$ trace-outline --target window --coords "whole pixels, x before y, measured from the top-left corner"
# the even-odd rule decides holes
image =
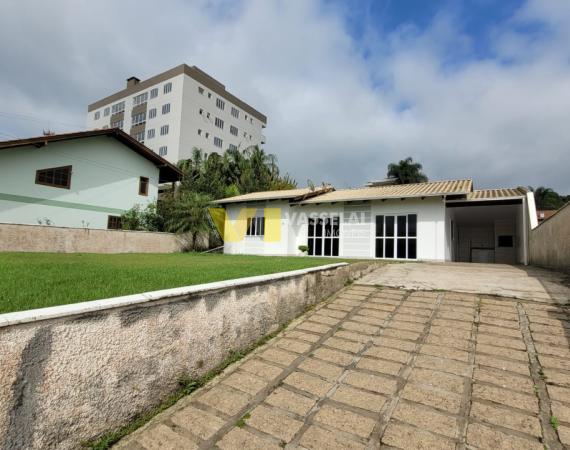
[[[100,116],[100,111],[96,111],[98,112],[95,112],[94,116],[94,120],[99,120]]]
[[[202,135],[202,130],[200,129],[197,130],[198,135],[202,136],[200,135]]]
[[[339,256],[340,224],[339,216],[329,216],[331,217],[317,218],[309,218],[308,229],[308,254],[312,256]]]
[[[65,166],[61,167],[52,168],[37,170],[36,173],[35,183],[41,185],[53,187],[64,188],[69,189],[71,180],[72,166]]]
[[[216,105],[219,109],[224,110],[225,106],[225,102],[222,99],[218,98],[216,100]]]
[[[161,156],[163,156],[167,155],[167,146],[161,146],[159,149],[159,155]]]
[[[157,113],[157,112],[156,108],[153,108],[148,111],[148,118],[151,119],[155,118]]]
[[[203,110],[201,107],[199,110],[199,114],[202,115],[204,111]]]
[[[205,134],[205,138],[208,139],[209,137],[209,132],[206,132]]]
[[[200,86],[199,85],[198,90],[199,94],[203,95],[204,93],[204,88]]]
[[[232,106],[231,109],[231,115],[235,118],[239,118],[239,110],[236,108]]]
[[[139,182],[139,195],[148,196],[149,178],[147,177],[140,177]]]
[[[511,235],[499,235],[498,238],[498,247],[510,247],[510,248],[514,247],[514,243],[513,236]]]
[[[247,137],[247,133],[245,131],[243,134],[244,138]]]
[[[232,150],[237,150],[237,146],[233,144],[229,144],[229,149]]]
[[[124,122],[123,120],[119,120],[117,121],[111,122],[111,127],[114,128],[118,128],[122,130],[123,128]]]
[[[215,120],[215,126],[221,129],[223,129],[224,125],[224,121],[221,119],[216,117]]]
[[[232,125],[231,127],[230,125],[230,133],[235,136],[237,136],[238,135],[238,131],[237,127],[236,127]]]
[[[144,130],[136,133],[135,132],[134,138],[139,142],[144,143],[145,136],[145,132]]]
[[[155,137],[155,129],[149,129],[147,132],[147,139],[151,139]]]
[[[206,116],[209,120],[210,116],[210,114],[211,113],[207,112]]]
[[[124,111],[125,109],[125,102],[123,101],[112,105],[111,110],[112,110],[112,114],[116,114]]]
[[[162,114],[168,114],[170,111],[170,103],[169,103],[162,105]]]
[[[169,125],[163,125],[160,130],[160,134],[163,135],[167,135],[169,131]]]
[[[409,214],[407,215],[380,215],[376,216],[375,257],[380,258],[417,259],[417,214]]]
[[[250,123],[253,124],[253,120],[250,116]]]
[[[150,95],[151,100],[152,98],[156,98],[158,95],[158,88],[153,88],[152,90],[151,88]]]
[[[210,91],[207,95],[208,95],[208,98],[211,98],[211,94],[212,95]]]
[[[244,115],[246,122],[248,117],[246,113],[245,116]]]
[[[132,124],[133,126],[141,124],[145,122],[146,122],[146,112],[141,112],[143,113],[139,113],[132,116]]]
[[[223,141],[222,139],[218,137],[214,137],[214,145],[222,149]]]
[[[122,229],[121,217],[119,216],[108,216],[108,223],[107,228],[110,229],[118,230]]]
[[[265,217],[252,217],[247,219],[247,227],[246,236],[264,236],[265,224]]]
[[[148,93],[146,92],[144,93],[143,93],[133,97],[133,106],[137,106],[146,103],[148,98]]]
[[[104,115],[105,117],[109,116],[110,112],[110,108],[108,107],[107,106],[104,110]]]
[[[172,83],[170,82],[165,84],[163,89],[163,93],[166,94],[172,91]]]

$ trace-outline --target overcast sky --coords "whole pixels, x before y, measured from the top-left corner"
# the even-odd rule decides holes
[[[477,187],[550,186],[563,193],[570,193],[570,1],[566,0],[351,0],[134,1],[94,0],[1,0],[0,11],[0,140],[37,135],[46,127],[59,132],[84,129],[87,104],[123,88],[128,75],[144,79],[184,62],[201,68],[225,84],[227,89],[268,116],[266,151],[277,155],[282,170],[291,174],[302,187],[307,180],[332,182],[338,187],[356,186],[385,176],[387,163],[411,156],[422,163],[429,179],[473,178]]]

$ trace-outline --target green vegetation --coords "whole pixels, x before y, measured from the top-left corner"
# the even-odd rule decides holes
[[[559,426],[559,422],[556,416],[551,416],[550,421],[551,425],[554,430],[557,430]]]
[[[553,189],[541,186],[536,188],[529,186],[529,190],[533,192],[534,195],[536,208],[539,210],[556,210],[562,207],[566,203],[570,201],[570,195],[561,195],[554,191]]]
[[[121,254],[113,255],[91,254],[15,253],[0,253],[0,313],[38,308],[171,288],[257,275],[307,268],[342,261],[338,259],[305,257],[276,257],[187,253],[165,254]]]
[[[407,157],[407,158],[396,163],[390,163],[388,166],[387,177],[396,179],[398,184],[404,184],[425,182],[429,181],[427,177],[422,171],[422,164],[413,162],[412,157]]]
[[[251,413],[247,413],[239,419],[236,424],[237,427],[241,428],[245,426],[246,424],[246,420],[247,420],[251,417]]]

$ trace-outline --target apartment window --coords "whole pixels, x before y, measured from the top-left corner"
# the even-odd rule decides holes
[[[222,99],[218,98],[216,100],[216,105],[219,109],[224,110],[225,106],[225,102]]]
[[[110,108],[108,107],[107,106],[104,110],[104,115],[105,117],[109,116],[110,112]]]
[[[211,98],[212,95],[210,91],[207,95],[208,95],[208,98]]]
[[[70,188],[71,177],[72,171],[72,165],[68,166],[36,170],[35,184],[68,189]]]
[[[145,132],[144,130],[136,133],[135,132],[134,138],[139,142],[144,143],[145,136]]]
[[[95,112],[94,117],[95,120],[99,120],[100,116],[100,111],[96,111],[98,112]]]
[[[160,130],[160,134],[163,135],[167,135],[169,132],[169,125],[163,125]]]
[[[202,115],[204,111],[201,107],[199,110],[199,114]]]
[[[229,149],[232,150],[237,150],[237,146],[233,144],[229,144]]]
[[[200,137],[202,134],[202,130],[200,129],[198,129],[197,132]]]
[[[253,217],[247,219],[247,227],[246,236],[264,236],[265,226],[265,217]]]
[[[231,107],[231,115],[235,118],[239,118],[239,110],[237,108],[233,107]]]
[[[204,93],[204,88],[200,86],[199,85],[198,90],[199,94],[203,95]]]
[[[163,93],[166,94],[172,91],[172,83],[170,82],[164,85]]]
[[[253,120],[250,116],[250,123],[253,124]]]
[[[153,139],[155,136],[155,129],[149,129],[147,132],[147,139]]]
[[[417,259],[417,214],[408,214],[406,215],[376,215],[375,257],[379,258]]]
[[[148,99],[148,93],[146,92],[143,93],[133,97],[133,106],[137,106],[146,103]]]
[[[218,137],[214,137],[214,145],[222,149],[223,141],[222,139]]]
[[[118,230],[122,229],[121,217],[119,216],[108,216],[108,223],[107,228],[110,229]]]
[[[246,113],[245,116],[244,115],[246,122],[248,118],[247,114]]]
[[[153,88],[152,90],[151,88],[150,95],[151,100],[152,98],[156,98],[158,95],[158,88]]]
[[[312,256],[339,256],[340,224],[339,216],[329,216],[331,217],[317,218],[309,218],[308,229],[308,254]]]
[[[167,146],[161,146],[159,149],[159,155],[162,156],[166,156],[167,154]]]
[[[238,131],[237,127],[236,127],[232,125],[231,127],[230,125],[230,133],[235,136],[238,136]]]
[[[156,108],[153,108],[148,111],[148,118],[151,119],[155,118],[157,114],[157,112]]]
[[[210,116],[210,114],[211,113],[207,112],[206,116],[209,120]]]
[[[125,109],[125,102],[123,101],[112,105],[111,110],[112,110],[112,114],[116,114],[124,111]]]
[[[133,126],[141,124],[145,122],[146,120],[146,112],[141,112],[143,113],[139,113],[132,116],[132,124]]]
[[[221,129],[223,129],[224,125],[224,121],[221,119],[216,117],[215,120],[215,126]]]
[[[122,130],[124,125],[124,121],[123,120],[119,120],[117,121],[111,122],[111,127],[114,128],[118,128]]]
[[[206,132],[205,134],[205,138],[208,139],[209,137],[209,132]]]
[[[243,134],[244,139],[246,136],[247,138],[247,134],[245,131]]]
[[[162,114],[168,114],[170,111],[170,103],[169,103],[162,105]]]
[[[147,177],[140,177],[139,180],[139,195],[146,196],[148,196],[149,178]]]

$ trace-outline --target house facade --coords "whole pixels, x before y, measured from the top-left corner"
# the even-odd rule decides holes
[[[452,180],[403,185],[387,185],[339,190],[329,188],[317,190],[306,189],[248,194],[216,201],[225,210],[224,235],[224,252],[231,253],[273,255],[301,255],[300,246],[306,246],[308,255],[352,258],[445,261],[515,263],[527,264],[528,260],[528,229],[532,225],[530,217],[536,218],[533,201],[524,188],[485,190],[474,190],[472,180]]]
[[[158,183],[173,182],[179,179],[181,174],[177,168],[120,130],[103,130],[44,136],[34,138],[0,142],[0,223],[35,224],[96,229],[120,229],[120,215],[137,204],[143,207],[158,198]]]
[[[87,116],[87,129],[120,128],[161,156],[173,163],[190,158],[193,147],[202,149],[207,152],[222,152],[228,149],[244,148],[265,143],[263,132],[268,118],[244,101],[227,91],[224,85],[197,67],[183,64],[142,81],[135,77],[129,77],[125,88],[89,105]]]

